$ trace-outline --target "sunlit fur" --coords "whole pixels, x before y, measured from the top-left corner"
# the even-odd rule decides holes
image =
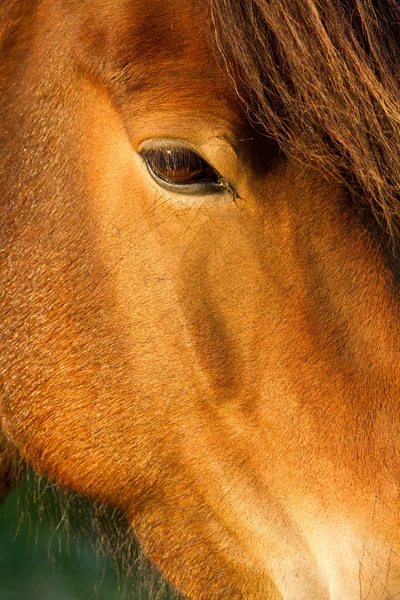
[[[208,4],[179,0],[3,0],[0,7],[0,171],[1,444],[2,495],[18,475],[19,458],[66,490],[80,493],[125,515],[146,556],[187,599],[300,600],[382,600],[400,594],[399,453],[400,420],[398,259],[399,175],[399,13],[397,1],[211,0]],[[158,187],[139,155],[144,141],[162,138],[185,139],[231,184],[211,197],[190,198]]]

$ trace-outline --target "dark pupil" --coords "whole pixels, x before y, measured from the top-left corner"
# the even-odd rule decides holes
[[[179,184],[188,184],[200,181],[216,181],[216,175],[212,168],[199,156],[194,152],[187,149],[171,148],[155,148],[147,152],[146,159],[149,166],[158,177],[172,183]]]

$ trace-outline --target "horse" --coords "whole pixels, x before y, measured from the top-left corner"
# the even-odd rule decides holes
[[[1,305],[1,491],[4,496],[17,479],[21,464],[61,487],[124,514],[141,549],[178,593],[190,600],[383,600],[400,595],[400,406],[399,223],[400,211],[399,120],[400,10],[397,0],[65,0],[3,0],[0,9]]]

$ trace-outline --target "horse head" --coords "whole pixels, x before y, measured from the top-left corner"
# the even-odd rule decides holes
[[[4,488],[12,482],[17,456],[62,487],[123,511],[144,552],[179,592],[191,599],[345,600],[390,598],[400,593],[399,462],[399,321],[397,237],[399,166],[398,101],[399,13],[394,0],[381,1],[375,10],[366,2],[256,1],[213,0],[205,5],[187,0],[68,0],[6,0],[0,9],[1,153],[1,410]]]

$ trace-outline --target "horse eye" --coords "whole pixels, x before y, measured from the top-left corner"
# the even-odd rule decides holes
[[[205,161],[197,154],[193,151],[187,148],[171,147],[155,147],[144,152],[144,159],[151,176],[162,186],[179,192],[192,193],[216,191],[221,187],[220,178],[219,174]]]

